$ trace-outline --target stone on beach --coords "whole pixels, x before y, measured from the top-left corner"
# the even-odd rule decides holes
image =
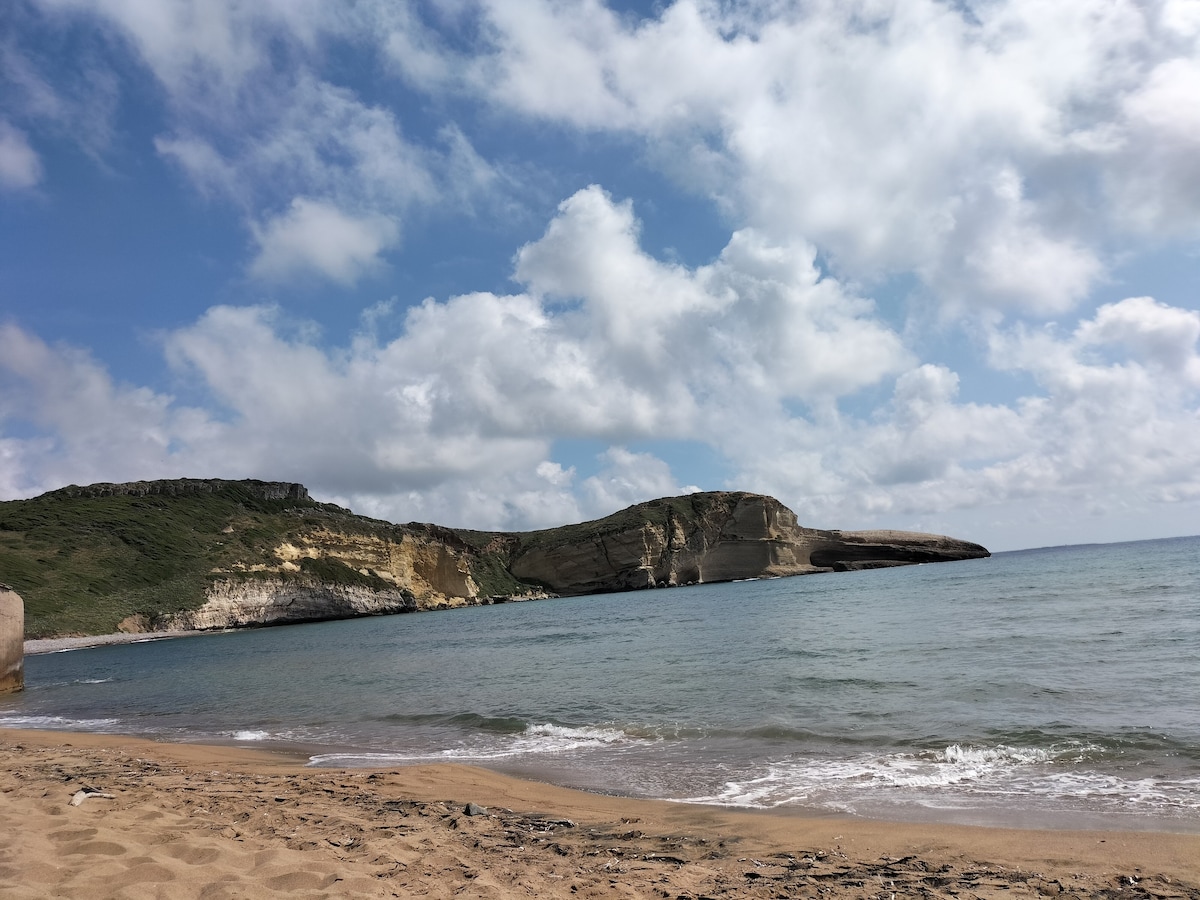
[[[0,694],[10,693],[22,690],[24,685],[24,606],[22,598],[6,584],[0,583]]]

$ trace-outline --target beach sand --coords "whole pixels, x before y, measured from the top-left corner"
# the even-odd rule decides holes
[[[1200,836],[1123,832],[1025,831],[739,812],[716,808],[602,796],[519,780],[471,767],[442,765],[373,770],[306,769],[300,758],[238,748],[158,743],[123,736],[0,730],[0,898],[90,898],[423,897],[617,897],[692,898],[845,897],[1105,897],[1200,898]]]

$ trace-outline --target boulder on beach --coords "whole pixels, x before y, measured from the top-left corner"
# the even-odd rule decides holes
[[[24,604],[22,598],[6,584],[0,584],[0,694],[10,693],[22,690],[24,686],[23,669],[24,643]]]

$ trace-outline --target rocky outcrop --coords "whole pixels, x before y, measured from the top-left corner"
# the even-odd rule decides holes
[[[211,585],[202,607],[153,620],[125,620],[122,631],[198,631],[253,627],[455,608],[552,597],[539,589],[519,595],[500,597],[445,596],[418,598],[402,590],[352,585],[322,583],[316,579],[299,581],[272,578],[222,580]]]
[[[24,606],[22,598],[6,584],[0,584],[0,694],[10,693],[22,690],[24,686]]]
[[[416,611],[418,606],[412,595],[399,590],[376,590],[358,585],[327,584],[314,580],[284,580],[276,578],[228,579],[216,582],[208,590],[205,603],[198,609],[181,612],[153,623],[154,630],[206,630],[282,624]]]
[[[79,498],[90,498],[120,496],[160,496],[179,497],[202,494],[212,494],[226,490],[233,489],[255,499],[277,501],[311,499],[304,484],[281,482],[266,482],[255,480],[191,479],[169,479],[123,483],[99,483],[86,486],[71,485],[42,495],[48,497]]]
[[[512,561],[511,570],[517,578],[542,584],[559,594],[583,594],[726,581],[750,577],[793,575],[817,571],[810,563],[802,537],[813,530],[799,527],[792,512],[774,499],[751,494],[718,492],[654,501],[634,507],[610,523],[606,520],[530,535]]]
[[[743,492],[707,492],[641,503],[596,521],[525,533],[479,532],[418,523],[393,524],[312,500],[302,484],[282,482],[179,479],[68,487],[25,501],[0,502],[0,531],[8,576],[31,602],[35,614],[24,619],[33,636],[164,629],[206,630],[445,608],[560,595],[610,592],[971,558],[989,555],[983,547],[943,536],[886,531],[844,532],[801,527],[792,511],[771,497]],[[17,578],[52,560],[53,578]]]
[[[560,594],[582,594],[878,567],[982,557],[990,555],[982,546],[942,536],[905,532],[838,532],[801,527],[792,511],[769,496],[737,492],[713,492],[659,500],[637,506],[608,519],[529,535],[513,558],[510,571],[520,579],[539,583]]]
[[[471,556],[466,546],[452,536],[415,534],[412,529],[370,532],[340,530],[331,526],[319,526],[297,534],[290,540],[279,544],[274,550],[279,570],[285,572],[304,571],[305,561],[334,560],[360,575],[384,582],[383,589],[393,588],[408,594],[420,608],[438,608],[453,599],[471,601],[479,597],[479,589],[471,575]]]
[[[893,530],[872,530],[868,531],[832,531],[822,533],[830,537],[810,550],[810,559],[814,565],[836,571],[849,571],[903,565],[962,560],[991,556],[986,549],[977,544],[941,535]]]

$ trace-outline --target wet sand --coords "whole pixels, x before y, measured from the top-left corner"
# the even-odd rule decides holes
[[[243,898],[274,897],[538,897],[771,898],[775,897],[934,898],[1065,897],[1200,898],[1200,835],[1012,830],[738,812],[718,808],[608,797],[515,779],[480,769],[447,765],[341,770],[304,768],[302,758],[237,748],[158,743],[128,737],[0,729],[0,897]]]
[[[140,633],[118,633],[101,635],[32,639],[24,641],[24,652],[25,656],[68,651],[100,646],[145,642],[175,638],[227,633],[223,631],[163,631]]]

